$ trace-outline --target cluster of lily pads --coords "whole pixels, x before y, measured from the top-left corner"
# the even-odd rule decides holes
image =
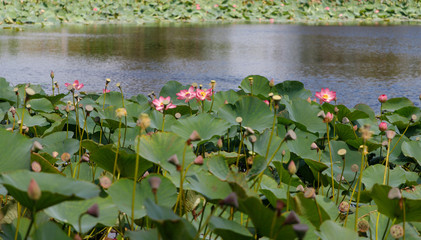
[[[186,86],[174,81],[167,82],[159,92],[125,98],[123,85],[117,84],[119,91],[109,91],[110,79],[104,80],[104,87],[100,93],[83,92],[83,82],[58,83],[51,72],[51,90],[47,94],[39,85],[25,84],[11,86],[4,78],[0,78],[0,238],[7,239],[276,239],[338,239],[339,234],[342,239],[420,239],[421,221],[421,189],[420,185],[421,143],[420,108],[406,98],[388,98],[384,95],[378,97],[382,108],[374,110],[362,103],[352,108],[336,104],[337,94],[329,89],[323,89],[314,95],[298,81],[286,81],[276,84],[263,76],[251,75],[242,80],[239,90],[219,91],[216,81],[204,86],[196,83]]]
[[[242,20],[254,22],[264,21],[269,22],[279,22],[296,21],[300,22],[313,21],[328,21],[332,20],[340,22],[358,20],[415,20],[420,19],[421,13],[420,2],[416,0],[397,1],[391,0],[380,1],[376,0],[324,1],[298,0],[242,1],[238,0],[230,1],[226,0],[212,1],[197,0],[167,1],[156,0],[152,1],[113,1],[109,0],[67,1],[63,0],[51,1],[39,1],[31,0],[27,1],[1,0],[0,5],[0,23],[11,24],[33,24],[37,23],[46,24],[69,23],[125,22],[130,23],[138,23],[162,21],[231,21]]]

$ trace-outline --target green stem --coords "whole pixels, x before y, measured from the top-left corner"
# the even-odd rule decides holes
[[[131,221],[131,229],[133,232],[134,228],[134,214],[135,198],[136,188],[138,172],[139,164],[139,157],[140,149],[139,151],[140,145],[141,130],[140,129],[140,133],[138,137],[137,136],[136,154],[136,160],[134,176],[134,180],[132,192],[132,196]]]
[[[361,192],[362,178],[363,172],[365,165],[364,167],[365,152],[364,154],[365,148],[365,140],[363,146],[363,147],[361,155],[361,169],[358,181],[358,191],[356,207],[355,218],[354,232],[355,231],[357,230],[358,218],[359,203],[360,199]]]
[[[121,133],[121,119],[120,117],[119,124],[118,141],[117,145],[117,149],[115,157],[114,165],[113,170],[113,183],[115,180],[115,174],[117,166],[117,162],[119,150],[120,145]]]
[[[386,174],[387,176],[387,185],[389,185],[389,175],[387,171],[388,169],[388,165],[389,161],[390,151],[389,153],[391,140],[390,138],[388,141],[388,146],[386,158],[385,169],[384,174],[383,185],[386,184]]]
[[[390,231],[388,231],[387,230],[386,235],[384,239],[388,239],[388,236]],[[396,219],[397,218],[393,219],[391,226],[393,226],[395,223]],[[377,239],[376,238],[376,240],[377,240]]]
[[[35,206],[32,211],[32,218],[29,226],[25,235],[24,240],[28,239],[28,237],[30,233],[31,229],[34,224],[36,220],[36,211]]]
[[[165,120],[165,108],[163,111],[163,118],[161,131],[164,132]]]
[[[209,224],[210,219],[215,211],[216,211],[217,208],[215,207],[210,213],[207,218],[205,222],[197,232],[193,240],[199,239],[197,238],[199,237],[201,232],[203,231],[203,227],[206,226],[207,226],[208,222]],[[206,238],[201,238],[204,239]]]
[[[406,128],[402,134],[400,136],[398,140],[395,144],[390,152],[390,154],[391,154],[402,138],[404,136],[410,125],[410,124],[409,122]]]
[[[292,178],[292,175],[290,175],[290,178],[288,183],[287,192],[287,201],[286,210],[288,213],[289,209],[290,195],[290,186]]]
[[[327,133],[327,137],[329,152],[330,159],[331,171],[331,175],[332,191],[332,198],[334,201],[335,197],[334,192],[335,192],[334,185],[333,168],[333,163],[331,147],[330,141],[329,130],[329,124],[330,123],[326,122]]]
[[[240,131],[241,139],[239,147],[238,152],[236,163],[236,167],[238,167],[240,157],[242,145],[243,145],[244,137],[244,132],[243,134],[241,127],[241,123],[240,125]]]
[[[345,165],[345,157],[343,157],[343,165],[341,173],[339,182],[339,186],[337,192],[336,204],[338,204],[340,190],[343,176]]]
[[[79,150],[79,160],[77,166],[78,170],[77,171],[77,175],[76,179],[79,179],[80,168],[82,151],[82,144],[83,136],[85,131],[84,131],[86,126],[87,118],[87,113],[84,120],[84,125],[82,130],[82,134],[80,135]],[[74,179],[74,176],[73,177]]]
[[[19,229],[21,216],[21,206],[19,202],[17,204],[17,222],[15,234],[14,240],[17,240],[18,238]]]
[[[272,126],[271,132],[267,148],[265,156],[265,160],[267,160],[267,159],[269,152],[270,147],[273,135],[274,129],[275,129],[276,117],[276,108],[274,108],[274,116]]]

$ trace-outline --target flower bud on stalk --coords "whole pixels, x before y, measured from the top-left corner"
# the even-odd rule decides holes
[[[161,183],[161,178],[160,178],[156,176],[153,176],[149,178],[148,181],[152,190],[153,194],[156,194],[159,187]]]
[[[32,178],[30,181],[27,192],[29,198],[36,201],[40,199],[41,197],[41,191],[39,186],[36,181]]]
[[[387,99],[387,95],[383,94],[378,97],[378,101],[381,103],[385,103],[386,102],[388,98]]]

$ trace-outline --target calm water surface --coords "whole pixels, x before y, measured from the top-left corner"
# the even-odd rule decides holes
[[[251,74],[259,74],[279,82],[286,80],[298,80],[303,82],[306,88],[314,93],[324,86],[337,91],[339,102],[351,107],[361,102],[377,107],[377,95],[386,94],[390,97],[406,96],[418,105],[418,97],[421,92],[421,26],[402,25],[396,26],[317,26],[264,24],[260,25],[240,24],[215,24],[205,25],[179,24],[162,26],[101,25],[58,26],[42,28],[25,27],[23,32],[0,29],[0,75],[14,84],[30,82],[43,85],[46,90],[50,89],[49,70],[54,70],[57,79],[64,90],[64,83],[77,79],[86,85],[85,90],[98,92],[102,90],[106,78],[111,78],[113,83],[121,82],[124,90],[128,95],[158,91],[167,81],[176,80],[186,84],[194,82],[206,85],[213,79],[217,81],[217,90],[236,89],[244,77]]]

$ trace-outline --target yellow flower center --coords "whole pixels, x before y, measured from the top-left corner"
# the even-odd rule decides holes
[[[325,94],[321,97],[324,99],[328,99],[329,97],[329,95],[327,94]]]

